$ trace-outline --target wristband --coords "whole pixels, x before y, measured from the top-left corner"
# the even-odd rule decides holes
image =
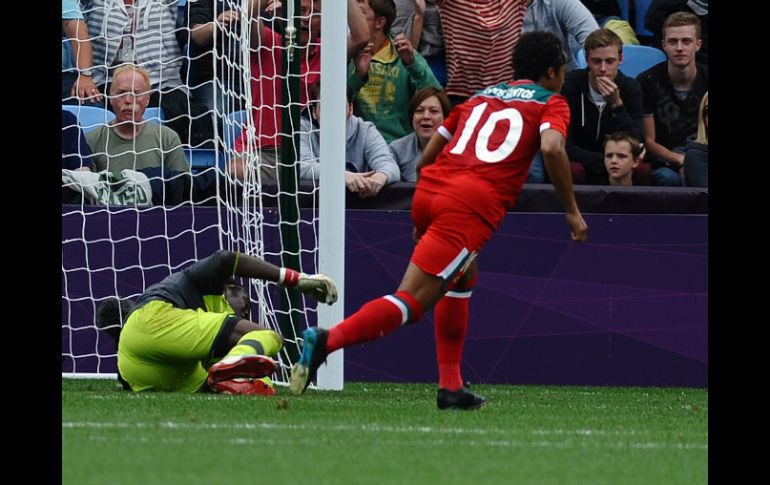
[[[299,280],[300,274],[296,271],[292,269],[282,267],[279,272],[278,285],[283,287],[287,287],[291,288],[296,286]]]

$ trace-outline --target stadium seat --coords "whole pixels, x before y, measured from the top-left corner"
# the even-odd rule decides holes
[[[242,110],[227,114],[223,128],[223,137],[226,147],[231,149],[234,147],[236,139],[237,139],[241,132],[249,114],[249,110]]]
[[[620,70],[626,75],[634,78],[640,73],[648,69],[654,65],[667,60],[666,55],[662,50],[648,46],[627,44],[623,46],[623,60],[620,66]],[[577,55],[577,63],[579,68],[583,68],[587,67],[584,50],[581,48]]]
[[[623,61],[620,67],[621,71],[628,76],[635,78],[640,73],[661,62],[666,61],[666,54],[661,50],[653,47],[641,45],[625,45],[623,48]]]
[[[648,30],[644,27],[644,21],[646,13],[650,6],[653,0],[634,0],[635,10],[635,16],[634,29],[638,37],[642,36],[645,37],[652,37],[653,33]]]
[[[629,4],[630,0],[619,0],[617,2],[621,12],[621,18],[627,22],[631,23],[630,14],[630,6]]]
[[[78,119],[78,123],[85,133],[111,122],[115,118],[115,114],[103,108],[91,106],[71,105],[62,105],[62,109],[73,113]]]
[[[213,149],[191,148],[185,148],[184,150],[185,156],[190,164],[193,171],[197,171],[216,166],[217,162],[217,151]],[[224,154],[220,152],[219,155],[219,164],[220,168],[225,169],[225,159]]]
[[[165,114],[162,108],[158,107],[147,107],[144,113],[144,119],[155,123],[160,124],[166,119]]]

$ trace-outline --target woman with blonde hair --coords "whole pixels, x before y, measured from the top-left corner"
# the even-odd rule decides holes
[[[684,164],[683,165],[685,186],[696,187],[708,187],[708,92],[706,92],[703,97],[700,104],[698,122],[698,131],[694,140],[688,140],[685,150]]]

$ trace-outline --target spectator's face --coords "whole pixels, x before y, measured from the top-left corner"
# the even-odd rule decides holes
[[[110,102],[116,115],[116,122],[139,122],[143,119],[143,115],[149,103],[150,98],[149,87],[142,76],[137,71],[123,71],[118,77],[113,79],[111,88],[112,98]]]
[[[587,57],[587,63],[589,71],[589,77],[593,80],[598,77],[608,77],[611,81],[615,79],[619,65],[622,61],[622,57],[617,46],[611,44],[611,46],[596,48],[588,52]]]
[[[701,40],[696,38],[696,26],[688,25],[686,26],[669,27],[664,31],[663,48],[668,57],[668,61],[678,67],[683,68],[688,66],[694,61],[695,57],[701,46]]]
[[[415,111],[413,116],[412,123],[413,128],[419,139],[426,142],[433,136],[439,126],[443,123],[444,119],[442,108],[439,99],[435,96],[431,96],[422,101]]]
[[[630,143],[624,140],[616,141],[611,140],[607,142],[605,149],[604,164],[611,179],[621,180],[629,176],[632,172],[634,167],[638,166],[639,160],[633,157]]]
[[[300,44],[304,46],[311,42],[316,43],[320,37],[321,19],[321,0],[301,0],[301,8],[300,13],[301,17],[300,26]]]

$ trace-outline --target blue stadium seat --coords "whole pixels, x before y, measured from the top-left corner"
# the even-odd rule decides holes
[[[249,110],[241,110],[228,114],[223,125],[223,137],[226,147],[231,149],[234,147],[235,141],[241,133],[243,127],[246,123],[249,115]]]
[[[630,0],[618,0],[618,2],[617,2],[621,12],[621,18],[626,21],[630,23],[630,6],[629,4]]]
[[[638,37],[639,36],[652,37],[653,33],[648,30],[644,28],[644,20],[646,13],[650,6],[653,0],[634,0],[635,10],[635,18],[634,29]]]
[[[62,109],[73,113],[78,119],[78,123],[85,133],[111,122],[115,118],[115,114],[103,108],[91,106],[71,105],[62,105]]]
[[[623,60],[620,66],[620,70],[626,75],[634,78],[640,73],[661,62],[666,61],[667,57],[664,51],[653,47],[641,45],[623,45]]]
[[[620,66],[620,70],[626,75],[630,77],[635,77],[642,72],[655,65],[666,60],[666,55],[662,50],[648,46],[628,44],[623,46],[623,60]],[[577,55],[577,63],[579,68],[583,68],[587,67],[584,50],[582,47]]]
[[[165,122],[165,114],[162,108],[158,107],[148,107],[145,111],[143,117],[144,119],[161,125],[164,120]]]
[[[185,156],[190,164],[193,171],[197,171],[216,166],[217,164],[217,151],[213,149],[189,148],[184,149]],[[224,154],[220,152],[219,155],[219,164],[220,168],[225,169]]]

